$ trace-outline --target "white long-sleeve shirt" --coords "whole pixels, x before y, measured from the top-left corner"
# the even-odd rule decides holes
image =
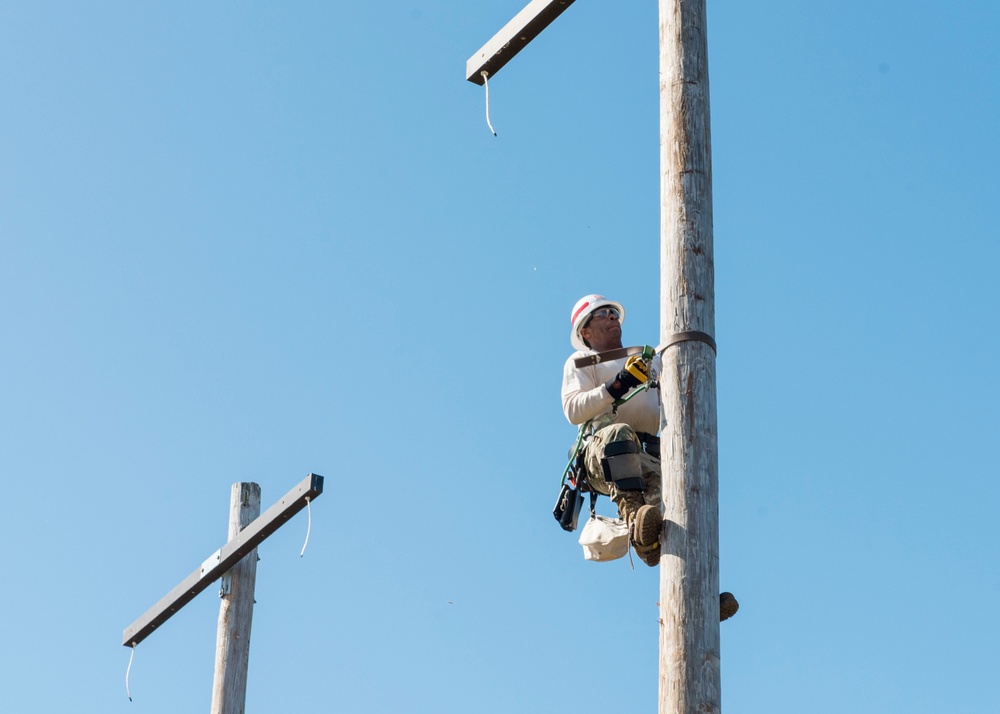
[[[575,367],[574,360],[580,357],[595,354],[593,350],[575,352],[565,363],[562,387],[562,402],[564,414],[571,424],[578,425],[606,413],[610,413],[614,400],[604,385],[617,375],[625,365],[625,359],[602,362],[582,368]],[[618,408],[617,417],[605,423],[624,422],[639,431],[655,435],[659,433],[659,390],[654,389],[643,391]],[[653,361],[653,368],[649,379],[654,379],[660,370],[660,359],[658,355]]]

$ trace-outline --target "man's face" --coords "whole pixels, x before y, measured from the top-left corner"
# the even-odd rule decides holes
[[[590,317],[586,326],[581,329],[580,334],[594,350],[599,352],[621,347],[621,326],[618,311],[612,307],[602,307],[595,311]]]

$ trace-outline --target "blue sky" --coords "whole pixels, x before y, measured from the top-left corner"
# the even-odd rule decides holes
[[[656,710],[658,577],[639,563],[591,564],[549,515],[573,432],[560,413],[558,391],[573,302],[594,290],[626,303],[625,343],[659,340],[657,3],[577,2],[489,84],[494,138],[486,127],[483,89],[464,81],[465,60],[522,7],[525,1],[376,3],[0,3],[0,472],[7,506],[0,524],[5,591],[0,661],[6,674],[1,709],[13,712],[168,712],[205,710],[210,702],[218,598],[209,589],[137,648],[127,701],[121,631],[225,542],[230,484],[257,481],[266,508],[311,471],[327,478],[303,559],[304,513],[260,547],[247,711],[463,712]],[[722,587],[737,593],[743,608],[722,630],[723,707],[743,713],[988,711],[996,707],[998,560],[998,300],[1000,5],[992,2],[719,2],[708,3],[713,145]]]

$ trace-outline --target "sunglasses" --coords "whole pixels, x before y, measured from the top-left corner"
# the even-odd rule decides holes
[[[609,318],[613,316],[616,320],[620,320],[620,314],[618,310],[610,307],[597,309],[593,312],[588,320],[588,324],[593,318]]]

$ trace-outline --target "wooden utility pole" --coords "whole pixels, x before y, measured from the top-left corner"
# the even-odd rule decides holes
[[[660,615],[659,714],[716,714],[721,711],[718,540],[718,474],[714,313],[714,275],[709,97],[705,0],[659,0],[661,212],[661,302],[660,345],[664,352],[660,385],[664,424],[661,434],[664,528],[660,566]],[[558,16],[573,0],[533,0],[467,62],[466,79],[482,85]]]
[[[661,247],[661,344],[681,332],[695,336],[665,349],[660,384],[664,424],[661,434],[663,511],[665,520],[660,567],[660,649],[659,714],[719,713],[721,709],[718,531],[718,464],[715,357],[714,276],[711,148],[705,0],[659,0],[660,65]]]
[[[309,507],[310,502],[322,494],[324,477],[311,473],[260,515],[260,487],[254,483],[237,483],[232,486],[228,542],[216,551],[159,601],[123,631],[122,645],[133,649],[195,597],[217,580],[222,579],[220,594],[222,601],[219,618],[212,709],[212,714],[241,714],[244,710],[257,559],[256,547],[300,511]]]
[[[257,563],[257,552],[255,548],[223,577],[220,592],[221,601],[218,625],[211,714],[242,714],[245,708],[247,679]],[[260,515],[260,491],[259,484],[241,482],[232,485],[228,538],[232,540],[245,527]]]

